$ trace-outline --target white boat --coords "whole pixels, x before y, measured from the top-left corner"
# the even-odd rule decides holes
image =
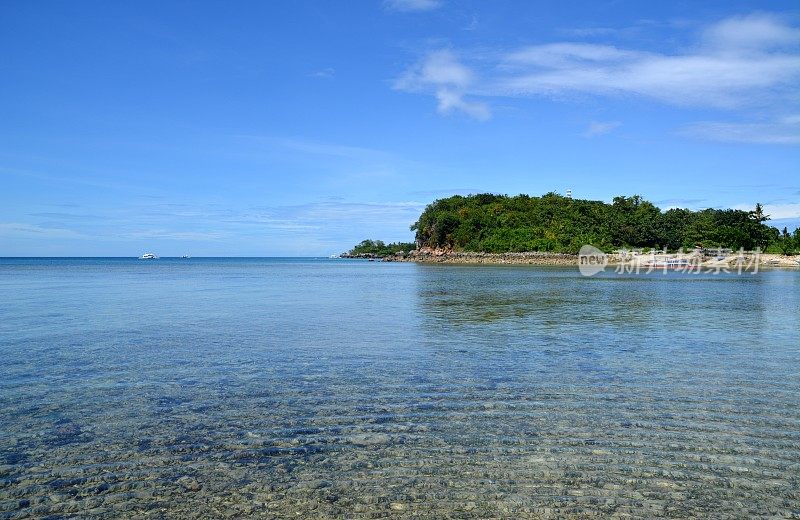
[[[140,259],[145,260],[151,260],[158,259],[159,257],[153,253],[151,253],[147,252],[149,253],[144,253],[140,258]]]
[[[185,254],[180,257],[183,259],[189,259],[191,258],[190,255],[186,254]]]

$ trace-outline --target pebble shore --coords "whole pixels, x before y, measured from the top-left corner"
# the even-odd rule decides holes
[[[563,266],[578,266],[578,256],[570,254],[539,252],[512,252],[504,253],[460,252],[436,250],[416,250],[404,255],[398,255],[383,258],[383,261],[396,261],[434,263],[469,264],[517,264]]]
[[[574,254],[543,252],[517,252],[495,253],[456,251],[424,248],[422,249],[380,258],[383,262],[403,262],[487,265],[528,265],[551,266],[578,266],[580,257]],[[732,255],[722,260],[704,258],[697,262],[692,255],[686,255],[695,266],[699,265],[705,269],[736,269],[738,262],[742,262],[744,269],[752,269],[756,264],[756,257],[750,253],[739,259],[738,255]],[[800,264],[795,257],[773,254],[760,254],[757,262],[758,268],[799,268]],[[618,265],[626,263],[631,266],[643,268],[650,257],[646,255],[641,255],[635,259],[625,258],[618,254],[608,254],[608,265]]]

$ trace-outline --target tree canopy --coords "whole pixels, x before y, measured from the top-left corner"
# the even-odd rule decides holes
[[[381,257],[393,255],[398,252],[408,252],[416,248],[416,244],[399,242],[386,244],[380,240],[372,240],[368,239],[361,242],[347,253],[348,256],[368,256]]]
[[[422,247],[449,248],[456,250],[490,252],[544,251],[570,253],[577,253],[582,245],[590,244],[605,250],[623,247],[670,249],[691,248],[695,246],[756,249],[792,252],[798,248],[797,231],[794,236],[764,224],[769,218],[758,203],[751,212],[731,209],[706,209],[699,211],[684,209],[662,210],[639,195],[615,197],[612,203],[568,198],[555,193],[548,193],[540,197],[481,194],[465,196],[458,195],[437,200],[430,204],[411,227],[416,233],[417,244]]]

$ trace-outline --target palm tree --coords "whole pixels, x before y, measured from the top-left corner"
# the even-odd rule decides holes
[[[770,219],[770,216],[764,214],[763,207],[761,203],[757,203],[755,209],[755,210],[749,212],[750,218],[760,223]]]

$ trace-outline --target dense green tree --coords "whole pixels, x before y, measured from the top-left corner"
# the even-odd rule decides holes
[[[658,233],[660,245],[669,250],[677,250],[684,247],[690,247],[695,244],[686,244],[687,230],[694,225],[697,214],[687,209],[674,208],[667,211],[662,215]]]
[[[386,244],[380,240],[370,240],[368,239],[361,242],[348,252],[347,255],[356,256],[360,255],[381,257],[386,256],[393,255],[398,252],[406,252],[416,249],[416,243],[405,243],[399,242]]]
[[[789,232],[787,227],[784,227],[779,238],[776,242],[776,247],[782,254],[789,255],[794,255],[800,244],[797,239],[799,227],[795,232],[794,238]]]
[[[771,216],[764,214],[763,207],[760,203],[757,203],[754,210],[749,212],[750,217],[753,223],[750,230],[750,233],[755,243],[755,246],[764,250],[778,239],[779,233],[776,229],[762,224],[769,220]]]
[[[753,249],[777,244],[781,239],[778,230],[763,224],[769,218],[758,203],[753,211],[707,209],[700,211],[673,209],[664,212],[638,195],[615,197],[612,203],[567,198],[555,193],[548,193],[540,197],[482,194],[439,199],[428,206],[411,229],[416,232],[417,242],[422,246],[486,252],[531,251],[577,252],[582,245],[591,244],[606,250],[620,247],[667,248],[673,250],[698,246]]]
[[[651,203],[642,199],[638,194],[631,197],[618,196],[613,199],[611,211],[611,239],[613,243],[624,245],[638,245],[646,247],[654,247],[658,245],[659,239],[657,232],[660,223],[661,211]]]

